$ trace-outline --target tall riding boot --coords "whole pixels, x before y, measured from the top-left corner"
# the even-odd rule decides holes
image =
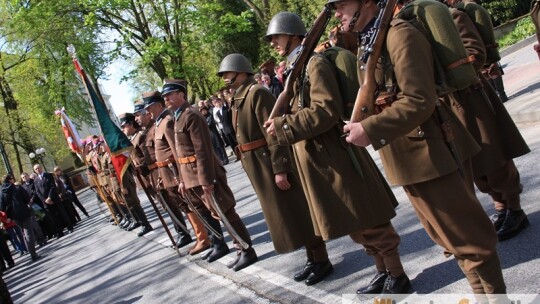
[[[181,248],[192,242],[193,242],[193,240],[189,232],[182,229],[179,225],[175,225],[175,228],[178,234],[177,237],[176,242],[176,246],[177,248]],[[187,228],[184,217],[180,214],[181,215],[177,217],[180,222],[183,226]]]
[[[189,212],[191,213],[187,213],[187,217],[193,228],[196,238],[196,243],[189,251],[189,255],[194,255],[199,253],[211,247],[211,241],[206,230],[203,223],[199,217],[193,212]]]
[[[502,76],[500,76],[492,80],[492,82],[496,92],[499,97],[503,103],[509,100],[505,92],[505,90]]]
[[[212,247],[207,254],[205,254],[202,258],[207,260],[210,263],[224,256],[230,252],[229,248],[224,240],[223,233],[220,222],[211,215],[209,211],[205,213],[204,212],[203,216],[208,223],[215,231],[219,233],[222,239],[220,239],[214,235],[211,236],[212,242]]]
[[[137,203],[134,207],[134,208],[135,213],[139,216],[140,222],[142,226],[141,230],[138,233],[138,237],[140,237],[153,230],[153,228],[150,224],[146,215],[141,205]]]
[[[143,219],[141,216],[140,211],[142,211],[142,214],[146,220],[147,221],[146,217],[143,210],[140,207],[140,205],[136,203],[129,207],[130,211],[134,218],[134,220],[131,225],[126,228],[127,231],[131,231],[141,226],[143,221]],[[138,205],[141,210],[139,210],[137,209],[137,205]]]

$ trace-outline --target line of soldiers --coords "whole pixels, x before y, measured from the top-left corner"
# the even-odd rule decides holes
[[[131,231],[142,226],[141,230],[137,233],[139,237],[153,230],[143,209],[140,201],[137,195],[135,180],[130,167],[122,179],[122,183],[120,183],[113,166],[111,156],[105,142],[95,134],[86,140],[84,155],[89,166],[88,174],[91,187],[96,190],[98,201],[104,202],[108,207],[112,215],[110,222],[127,231]]]
[[[342,98],[333,67],[326,57],[314,53],[295,83],[290,112],[280,117],[268,119],[277,99],[254,79],[251,63],[241,54],[230,54],[221,61],[218,74],[233,91],[233,122],[241,161],[260,201],[276,251],[283,254],[304,246],[307,260],[301,271],[294,275],[294,279],[310,285],[318,283],[334,271],[326,250],[325,241],[347,235],[355,242],[361,244],[374,260],[376,274],[369,284],[358,289],[361,294],[410,292],[411,284],[401,262],[398,247],[401,239],[391,223],[398,203],[385,179],[364,147],[370,146],[379,150],[388,181],[392,184],[402,186],[427,233],[443,249],[446,256],[454,256],[475,294],[505,294],[506,290],[496,246],[497,242],[516,236],[529,224],[520,202],[521,185],[518,171],[511,159],[528,153],[529,149],[498,97],[482,75],[482,70],[495,63],[486,61],[486,45],[467,16],[458,10],[451,10],[469,56],[474,54],[478,80],[475,86],[439,97],[436,83],[432,48],[425,34],[408,21],[395,18],[390,24],[376,78],[381,93],[394,95],[382,111],[357,123],[344,124]],[[134,112],[121,115],[122,128],[132,139],[137,150],[133,160],[137,171],[146,178],[146,186],[153,189],[177,225],[179,247],[192,242],[182,217],[185,212],[198,240],[188,253],[196,254],[210,248],[202,257],[212,263],[229,252],[218,220],[222,221],[232,237],[236,250],[236,259],[227,266],[237,271],[258,261],[248,231],[236,212],[234,196],[227,184],[225,171],[213,152],[208,128],[204,117],[186,101],[187,85],[184,80],[167,79],[161,92],[145,92],[135,105]],[[375,0],[328,0],[327,5],[332,8],[344,31],[355,33],[360,46],[370,40],[380,8]],[[265,36],[271,47],[291,65],[302,50],[302,41],[308,32],[297,14],[282,12],[272,17]],[[493,198],[496,211],[490,221],[475,194],[474,185]],[[458,160],[449,148],[442,125],[452,130],[459,155]]]
[[[365,248],[367,254],[373,256],[377,273],[368,285],[357,290],[358,294],[383,293],[407,293],[412,287],[401,263],[398,251],[400,238],[390,221],[395,215],[396,199],[364,147],[371,145],[380,152],[389,183],[403,187],[424,228],[433,241],[442,247],[447,257],[453,255],[475,294],[488,294],[477,299],[481,302],[495,302],[502,299],[491,294],[506,294],[506,288],[496,247],[497,241],[502,241],[518,235],[529,223],[520,203],[522,188],[518,171],[512,159],[528,153],[529,149],[496,93],[483,76],[482,71],[497,63],[486,61],[486,48],[495,47],[486,44],[469,18],[462,10],[450,9],[469,55],[474,55],[478,81],[474,86],[439,97],[435,79],[432,47],[423,32],[407,21],[396,18],[391,22],[376,75],[381,94],[393,94],[395,98],[381,112],[362,121],[342,126],[343,106],[334,68],[326,57],[314,53],[306,64],[304,74],[294,81],[294,91],[289,113],[274,119],[268,119],[276,100],[254,80],[250,61],[241,54],[230,54],[222,60],[218,75],[234,90],[233,117],[243,166],[257,193],[277,252],[283,253],[305,246],[308,259],[302,271],[295,275],[295,279],[310,285],[323,279],[333,271],[323,241],[347,235]],[[380,8],[375,0],[329,0],[327,4],[334,10],[343,30],[354,33],[360,46],[371,40]],[[288,68],[294,62],[302,49],[302,41],[307,32],[302,21],[296,14],[283,12],[274,16],[269,24],[265,38],[279,55],[286,58]],[[497,212],[489,219],[474,192],[474,186],[492,197]],[[441,126],[442,119],[452,129],[459,156],[459,164],[451,153]],[[355,146],[342,145],[343,130],[347,140]],[[448,6],[458,6],[459,2],[451,1]]]

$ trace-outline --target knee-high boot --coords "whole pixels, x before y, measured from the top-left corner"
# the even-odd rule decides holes
[[[193,228],[196,238],[196,243],[189,251],[189,255],[194,255],[203,251],[211,247],[211,241],[206,230],[203,223],[199,217],[193,212],[187,213],[187,217]]]

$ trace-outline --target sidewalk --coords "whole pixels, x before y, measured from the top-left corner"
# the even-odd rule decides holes
[[[533,49],[533,45],[538,41],[526,39],[529,43],[519,43],[514,47],[509,48],[510,53],[504,56],[500,61],[505,73],[503,77],[506,93],[510,99],[505,105],[509,113],[516,123],[528,123],[540,121],[540,62],[536,53]],[[502,54],[508,53],[503,51]],[[522,48],[518,48],[521,44]]]

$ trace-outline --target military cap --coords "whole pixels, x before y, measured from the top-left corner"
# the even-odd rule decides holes
[[[187,83],[185,80],[175,79],[166,79],[165,78],[164,83],[162,90],[162,95],[164,95],[168,94],[172,92],[180,91],[187,95]]]
[[[130,113],[123,113],[124,114],[120,114],[118,117],[120,121],[120,125],[121,127],[125,125],[126,124],[131,124],[134,122],[135,118],[134,114]]]
[[[142,98],[144,103],[144,109],[148,108],[151,104],[158,102],[162,104],[164,103],[164,100],[161,93],[158,91],[153,91],[149,92],[145,92],[142,94]]]
[[[139,99],[134,102],[134,109],[133,114],[137,114],[139,112],[145,109],[145,105],[143,101],[140,99]]]

